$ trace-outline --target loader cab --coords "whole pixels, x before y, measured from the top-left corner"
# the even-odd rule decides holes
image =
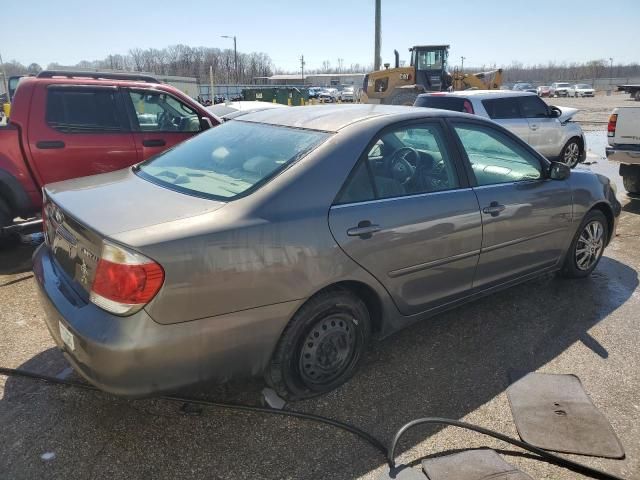
[[[447,70],[447,65],[449,45],[431,45],[427,46],[415,46],[410,49],[411,55],[411,66],[415,68],[416,85],[422,85],[426,91],[442,91],[447,89],[449,85]]]

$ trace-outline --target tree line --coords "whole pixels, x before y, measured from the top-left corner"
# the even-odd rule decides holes
[[[275,73],[301,74],[301,69],[290,71],[276,68],[268,54],[260,52],[237,52],[237,69],[233,49],[223,49],[207,47],[193,47],[179,44],[160,49],[132,49],[126,54],[112,54],[101,60],[88,61],[84,60],[75,65],[65,66],[54,63],[47,64],[47,69],[73,68],[95,70],[107,70],[145,72],[161,75],[169,75],[195,77],[202,83],[209,83],[209,71],[211,67],[214,84],[236,83],[249,84],[257,77],[268,77]],[[628,80],[640,77],[640,63],[612,64],[607,59],[597,59],[585,62],[561,63],[550,62],[546,64],[528,65],[518,62],[502,66],[504,82],[509,83],[520,81],[547,84],[556,81],[589,81],[594,84],[598,79],[611,78]],[[318,68],[304,68],[305,74],[358,73],[366,73],[372,70],[372,66],[358,63],[353,63],[347,66],[341,57],[334,63],[325,59]],[[43,68],[35,62],[25,66],[15,60],[4,64],[7,75],[32,74],[38,73]],[[497,65],[484,65],[480,67],[466,67],[464,72],[469,73],[497,69]]]
[[[237,51],[237,68],[235,64],[234,50],[205,47],[192,47],[185,45],[174,45],[159,49],[151,48],[147,49],[133,48],[126,54],[112,54],[103,59],[90,61],[83,60],[75,65],[61,65],[57,63],[49,63],[46,68],[50,70],[74,68],[86,70],[109,70],[153,73],[157,75],[166,75],[194,77],[203,83],[209,83],[211,68],[214,84],[233,83],[251,83],[252,78],[272,76],[274,69],[273,62],[267,53],[257,52],[246,53]],[[4,64],[8,76],[28,73],[33,75],[43,69],[36,62],[26,66],[15,61]]]

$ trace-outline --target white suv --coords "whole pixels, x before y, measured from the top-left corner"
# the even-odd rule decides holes
[[[413,106],[435,108],[470,113],[489,118],[516,134],[549,159],[562,161],[572,168],[585,159],[585,138],[580,126],[569,120],[579,110],[572,108],[549,106],[534,93],[496,90],[467,90],[467,91],[427,93],[419,95]]]

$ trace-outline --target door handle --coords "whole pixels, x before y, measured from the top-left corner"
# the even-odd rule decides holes
[[[164,146],[166,145],[166,141],[162,139],[146,139],[142,141],[142,145],[146,147],[159,147]]]
[[[65,147],[65,143],[62,141],[38,141],[35,146],[39,149],[60,149]]]
[[[534,125],[530,125],[530,129],[534,131],[538,129],[539,128],[537,124],[532,124]]]
[[[380,225],[373,224],[369,221],[365,220],[360,222],[357,227],[353,227],[347,230],[347,236],[357,236],[363,239],[368,239],[372,237],[372,234],[377,232],[381,230]]]
[[[506,209],[505,205],[498,204],[498,202],[493,201],[495,202],[491,202],[489,206],[482,209],[482,213],[488,214],[494,217],[498,216],[502,211]]]

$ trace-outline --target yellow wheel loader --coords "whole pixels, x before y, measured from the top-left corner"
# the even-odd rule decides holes
[[[389,64],[385,64],[385,69],[369,73],[365,76],[363,88],[362,102],[398,105],[412,105],[419,93],[472,89],[499,89],[502,83],[502,69],[492,71],[472,74],[465,74],[456,69],[451,74],[447,68],[449,45],[428,45],[426,46],[415,46],[409,49],[411,53],[411,62],[409,67],[400,67],[398,50],[394,50],[395,58],[395,66],[391,69]]]

